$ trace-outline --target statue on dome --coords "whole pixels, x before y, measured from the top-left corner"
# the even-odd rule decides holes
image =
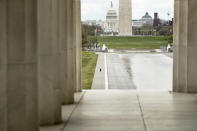
[[[111,8],[113,8],[113,2],[111,0]]]

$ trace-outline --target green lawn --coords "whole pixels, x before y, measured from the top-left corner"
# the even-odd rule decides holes
[[[140,50],[151,49],[159,49],[161,45],[162,46],[167,46],[168,43],[167,38],[167,37],[136,37],[127,37],[111,36],[107,36],[105,37],[98,37],[98,41],[101,45],[105,44],[110,49],[118,49],[127,50],[135,48]]]
[[[95,69],[97,61],[98,55],[94,53],[90,52],[83,52],[82,55],[82,85],[83,89],[91,89],[93,79],[95,71]]]

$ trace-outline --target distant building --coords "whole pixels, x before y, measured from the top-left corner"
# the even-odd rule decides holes
[[[91,20],[83,21],[83,24],[90,25],[97,25],[101,26],[101,27],[105,33],[109,34],[118,33],[119,30],[118,29],[119,24],[117,12],[116,11],[113,7],[113,3],[111,1],[111,6],[106,15],[106,20],[104,21],[100,20],[96,21],[97,20]]]
[[[153,25],[153,19],[152,18],[148,13],[147,11],[143,17],[142,15],[142,18],[138,20],[134,20],[132,21],[133,25],[131,26],[136,27],[141,27],[145,24],[148,24]]]
[[[132,27],[142,27],[145,23],[146,25],[146,22],[141,20],[132,20]]]
[[[147,11],[146,14],[142,17],[141,21],[143,21],[147,24],[153,25],[153,19],[152,18],[148,13]]]
[[[154,13],[154,17],[153,26],[160,26],[161,24],[160,20],[158,16],[158,13]]]
[[[96,21],[96,25],[100,26],[104,31],[104,26],[105,22],[101,20],[97,20],[99,21]]]
[[[97,21],[95,20],[87,20],[82,22],[83,24],[92,26],[93,25],[97,25]]]
[[[111,7],[108,11],[106,16],[106,20],[104,24],[104,32],[118,32],[118,17],[116,11],[113,7],[113,3],[111,1]]]

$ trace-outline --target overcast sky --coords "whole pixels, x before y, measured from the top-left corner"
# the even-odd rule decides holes
[[[153,18],[154,12],[158,12],[159,13],[159,17],[163,19],[167,19],[167,13],[169,10],[170,14],[170,18],[174,17],[173,16],[173,11],[174,5],[173,1],[175,0],[132,0],[132,13],[133,19],[140,19],[147,11]],[[110,7],[110,2],[113,1],[114,5],[114,7],[117,11],[118,13],[119,4],[118,0],[81,0],[82,2],[82,20],[105,20],[106,15],[107,11]]]

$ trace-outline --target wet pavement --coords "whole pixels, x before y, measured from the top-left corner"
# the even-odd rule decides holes
[[[122,60],[119,54],[107,54],[107,65],[108,73],[107,71],[108,77],[108,81],[109,89],[136,89],[135,85],[134,85],[132,77],[130,72],[128,68],[129,68],[130,64],[126,62],[130,62],[129,61],[125,61],[123,58]],[[126,65],[129,64],[129,66]]]
[[[136,86],[138,90],[172,90],[172,75],[173,63],[172,58],[169,57],[162,54],[158,54],[152,53],[153,54],[146,53],[144,54],[138,54],[126,55],[122,55],[123,58],[125,58],[129,59],[130,62],[131,72],[134,83]]]
[[[155,53],[138,53],[122,54],[110,53],[108,54],[107,55],[107,59],[108,77],[109,89],[128,89],[149,90],[171,90],[172,88],[172,58],[169,57],[163,54]]]

